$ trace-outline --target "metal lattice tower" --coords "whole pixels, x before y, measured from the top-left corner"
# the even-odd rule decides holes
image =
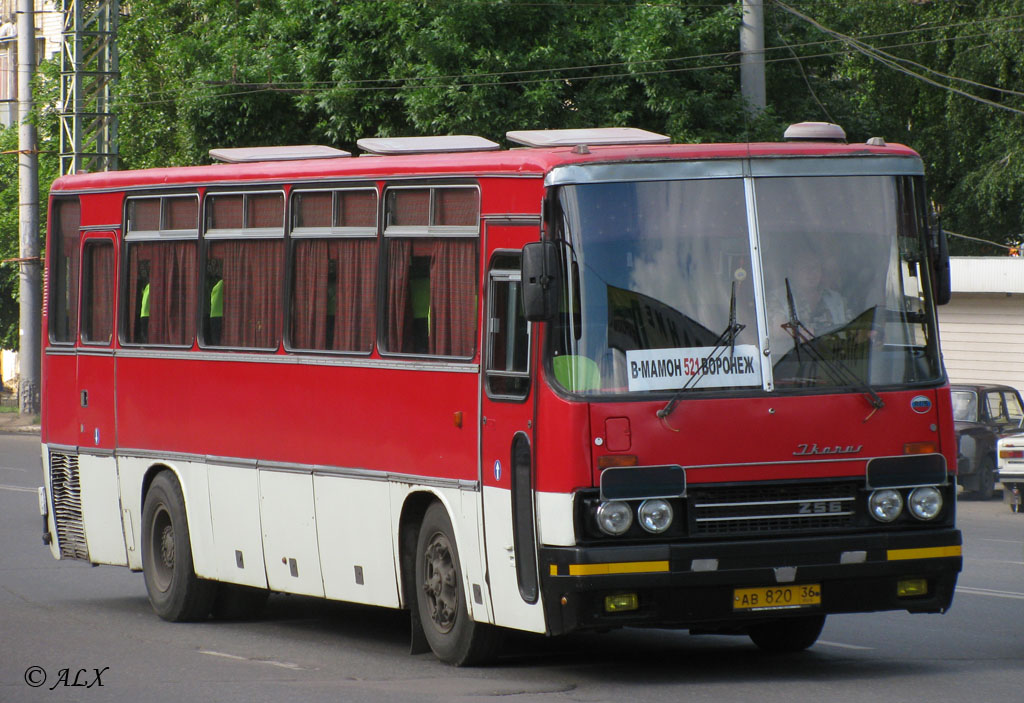
[[[61,0],[64,23],[62,38],[60,116],[61,130],[60,157],[62,175],[83,171],[105,171],[118,169],[117,117],[112,110],[112,89],[118,74],[118,60],[116,40],[120,0]]]

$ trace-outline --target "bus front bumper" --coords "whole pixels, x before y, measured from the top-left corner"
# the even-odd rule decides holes
[[[586,547],[540,547],[541,587],[550,635],[580,630],[633,626],[661,627],[713,631],[741,630],[754,621],[803,615],[901,610],[912,612],[943,612],[950,607],[962,562],[961,533],[952,528],[930,531],[698,543]]]

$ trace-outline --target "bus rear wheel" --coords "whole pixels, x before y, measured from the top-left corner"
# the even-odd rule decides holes
[[[171,472],[165,470],[155,477],[145,498],[142,515],[143,539],[142,546],[143,570],[148,596],[154,611],[163,619],[177,622],[203,620],[209,616],[215,593],[215,583],[197,578],[194,572],[190,539],[182,490],[177,480]]]
[[[823,628],[826,619],[825,615],[785,618],[751,626],[748,630],[748,636],[761,650],[771,653],[788,653],[802,651],[813,645],[817,640]]]
[[[492,626],[471,620],[465,600],[465,590],[458,553],[450,520],[444,507],[439,503],[434,503],[427,510],[422,521],[417,542],[415,562],[415,586],[416,606],[425,637],[432,651],[441,661],[458,666],[466,666],[483,663],[494,657],[500,644],[500,632]]]

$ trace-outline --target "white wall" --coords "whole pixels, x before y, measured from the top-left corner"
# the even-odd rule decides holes
[[[1011,385],[1024,392],[1024,275],[1024,258],[960,258],[951,260],[953,296],[949,304],[939,308],[940,338],[945,364],[952,383],[988,382]]]

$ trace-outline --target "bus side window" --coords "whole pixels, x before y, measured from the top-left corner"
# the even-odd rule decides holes
[[[498,398],[525,399],[529,392],[530,380],[529,354],[530,326],[524,316],[520,291],[519,256],[504,255],[496,257],[489,277],[487,339],[486,386],[489,396]]]
[[[84,248],[83,267],[82,277],[83,281],[81,318],[80,325],[82,342],[89,344],[109,344],[112,336],[113,322],[114,256],[112,241],[107,240],[87,242]]]
[[[54,220],[51,231],[52,241],[55,251],[51,255],[51,268],[49,278],[49,312],[48,323],[51,342],[73,344],[76,336],[76,324],[78,316],[79,240],[80,206],[76,198],[55,200],[53,207]]]
[[[387,191],[388,225],[385,231],[386,268],[383,351],[395,353],[470,358],[475,352],[477,309],[477,278],[479,194],[475,188],[453,187],[449,188],[398,188]]]

